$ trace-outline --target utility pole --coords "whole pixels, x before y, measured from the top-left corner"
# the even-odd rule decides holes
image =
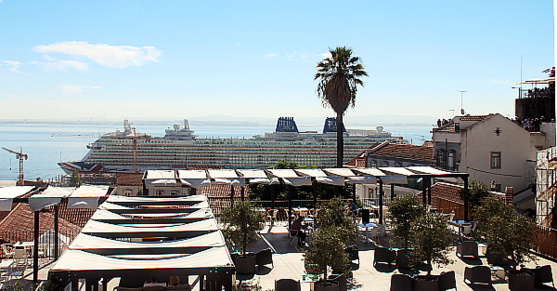
[[[23,169],[24,163],[23,161],[28,159],[28,155],[22,152],[21,146],[20,148],[20,152],[17,152],[3,147],[1,148],[7,151],[16,155],[16,157],[19,161],[19,172],[17,185],[19,186],[23,186],[24,184],[24,173]]]

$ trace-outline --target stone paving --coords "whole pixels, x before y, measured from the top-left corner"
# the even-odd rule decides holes
[[[251,251],[257,251],[269,247],[275,251],[273,255],[274,266],[268,265],[261,268],[253,276],[237,275],[238,282],[253,284],[258,282],[263,290],[273,290],[275,280],[286,278],[301,280],[304,274],[303,250],[297,247],[295,238],[290,242],[285,226],[276,226],[269,229],[268,227],[261,232],[263,239],[253,243],[247,248]],[[348,290],[370,290],[385,291],[390,290],[391,275],[397,271],[386,270],[382,271],[377,269],[372,266],[374,251],[377,243],[362,243],[360,240],[358,244],[360,261],[355,261],[353,273],[354,277],[349,282]],[[463,282],[464,267],[476,264],[488,265],[484,256],[475,261],[465,261],[457,257],[454,250],[451,257],[454,262],[442,269],[435,268],[432,274],[438,274],[443,271],[455,270],[458,290],[509,290],[507,281],[501,280],[494,283],[493,288],[485,289],[472,288]],[[39,280],[46,280],[48,271],[52,264],[47,260],[42,260],[39,275]],[[554,280],[557,283],[557,263],[543,258],[539,258],[537,265],[551,264],[553,272]],[[33,277],[29,268],[22,279],[18,280],[20,286],[29,285]],[[311,283],[305,282],[301,284],[303,291],[310,290]],[[108,285],[112,287],[117,285],[118,280],[114,280]],[[382,238],[380,243],[387,245],[387,238]],[[557,290],[550,287],[538,290]],[[533,267],[537,263],[530,263],[526,266]],[[199,286],[195,285],[193,290],[199,290]]]

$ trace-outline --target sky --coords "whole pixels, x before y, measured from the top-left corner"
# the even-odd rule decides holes
[[[478,0],[460,1],[433,0],[361,1],[170,1],[76,1],[0,0],[0,119],[61,119],[80,118],[103,119],[132,119],[191,118],[212,115],[275,118],[279,116],[311,117],[332,116],[332,109],[323,107],[315,91],[318,82],[313,79],[316,63],[327,55],[328,48],[348,46],[360,57],[369,77],[363,79],[365,86],[358,90],[355,107],[346,112],[346,122],[350,117],[388,114],[405,115],[421,115],[450,118],[461,109],[461,98],[465,113],[478,114],[498,113],[514,118],[514,100],[518,95],[515,83],[535,77],[548,77],[542,71],[554,65],[553,5],[551,0],[527,1]]]

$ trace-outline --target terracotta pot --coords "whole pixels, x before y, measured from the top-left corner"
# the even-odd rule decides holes
[[[318,281],[311,285],[311,291],[338,291],[339,289],[339,287],[338,282],[332,281],[325,281],[327,282],[320,280],[322,281]]]
[[[248,255],[244,256],[237,256],[235,260],[236,269],[236,273],[243,274],[254,274],[256,269],[256,259],[254,255]]]

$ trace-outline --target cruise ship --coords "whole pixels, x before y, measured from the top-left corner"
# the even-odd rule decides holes
[[[310,165],[322,168],[336,166],[336,135],[337,125],[336,118],[327,118],[322,132],[312,131],[299,131],[293,117],[279,117],[274,132],[247,138],[198,138],[190,128],[188,120],[184,120],[184,126],[176,125],[165,130],[165,137],[155,137],[137,132],[128,121],[124,119],[124,129],[102,135],[99,139],[87,146],[89,151],[81,161],[59,163],[60,167],[69,174],[75,171],[86,173],[119,172],[142,172],[147,170],[182,169],[193,167],[208,167],[238,169],[262,169],[274,165],[282,159],[302,165]],[[347,130],[343,127],[344,139],[344,156],[346,162],[362,152],[376,142],[389,141],[403,143],[403,137],[394,137],[380,126],[375,130]]]

